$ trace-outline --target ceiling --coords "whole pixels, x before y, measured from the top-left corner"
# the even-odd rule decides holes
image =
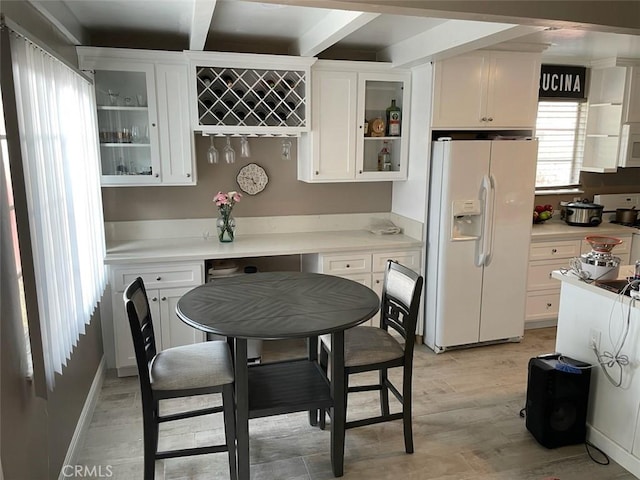
[[[183,50],[208,50],[301,55],[325,58],[389,61],[398,66],[410,66],[480,48],[492,47],[543,51],[543,62],[583,64],[610,58],[640,59],[640,2],[602,2],[576,1],[532,2],[524,0],[501,2],[394,0],[381,1],[347,0],[105,0],[29,0],[31,4],[50,19],[73,43],[86,45]],[[560,4],[572,6],[571,15],[564,7]]]

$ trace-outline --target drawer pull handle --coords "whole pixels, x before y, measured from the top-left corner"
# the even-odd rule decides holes
[[[350,268],[350,264],[346,264],[346,268]]]
[[[547,308],[548,308],[552,307],[552,303],[548,303],[546,304]]]
[[[557,249],[555,248],[554,247],[551,251],[552,255],[553,254],[557,253]]]
[[[552,272],[549,272],[549,278],[552,278]]]
[[[376,284],[380,284],[382,282],[380,280],[376,280]]]
[[[158,300],[157,297],[152,297],[152,301],[155,302]]]
[[[161,297],[162,302],[163,301],[166,301],[167,299],[167,297],[163,297],[165,296]]]
[[[163,277],[160,276],[156,277],[156,281],[160,281],[162,278]]]

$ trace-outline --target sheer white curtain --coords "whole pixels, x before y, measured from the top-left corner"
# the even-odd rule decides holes
[[[31,234],[47,385],[53,390],[55,374],[61,372],[90,319],[105,288],[106,276],[103,260],[105,252],[104,228],[101,202],[97,127],[92,86],[85,78],[23,37],[11,34],[11,49],[21,146]]]

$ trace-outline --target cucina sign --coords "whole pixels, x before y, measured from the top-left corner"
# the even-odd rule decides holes
[[[539,92],[539,98],[576,99],[586,99],[586,67],[555,65],[542,65],[541,70]]]

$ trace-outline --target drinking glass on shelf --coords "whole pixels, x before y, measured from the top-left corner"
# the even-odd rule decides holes
[[[232,164],[235,163],[235,155],[236,155],[235,151],[232,147],[231,145],[230,136],[226,135],[226,144],[223,150],[225,162],[228,164]]]
[[[137,125],[133,125],[131,128],[131,139],[132,143],[140,143],[141,141],[140,127]]]
[[[136,95],[137,105],[139,107],[144,107],[148,106],[146,104],[145,98],[143,94],[138,94]]]
[[[119,92],[116,92],[109,89],[108,92],[110,106],[118,106]]]
[[[207,160],[209,164],[215,164],[219,163],[219,153],[214,144],[214,137],[210,135],[210,146],[207,152]]]

